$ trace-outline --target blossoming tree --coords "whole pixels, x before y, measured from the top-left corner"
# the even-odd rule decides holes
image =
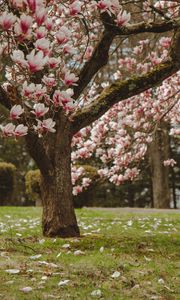
[[[79,236],[80,232],[77,223],[72,202],[71,157],[72,138],[74,143],[80,130],[90,125],[108,112],[99,124],[102,130],[106,130],[104,121],[108,122],[113,115],[114,108],[120,103],[122,113],[124,100],[137,95],[160,83],[177,72],[180,67],[180,34],[179,30],[180,24],[178,12],[178,2],[172,1],[134,1],[102,0],[98,1],[88,0],[67,0],[63,1],[53,0],[0,0],[0,98],[0,103],[10,111],[9,120],[2,119],[1,134],[5,137],[25,137],[28,150],[39,168],[42,176],[43,226],[43,233],[47,236],[59,236],[64,237]],[[93,78],[108,62],[110,53],[117,51],[120,46],[126,48],[126,44],[118,45],[118,38],[129,38],[137,34],[140,38],[143,33],[156,34],[158,39],[160,33],[167,33],[171,36],[170,50],[160,60],[156,59],[150,68],[139,69],[139,74],[135,76],[118,77],[104,90],[95,96],[90,92]],[[140,110],[141,101],[135,105],[135,110]],[[121,180],[115,174],[112,181]],[[139,22],[135,21],[134,14],[139,16]],[[109,76],[116,74],[118,70],[113,70]],[[138,48],[135,54],[138,56]]]

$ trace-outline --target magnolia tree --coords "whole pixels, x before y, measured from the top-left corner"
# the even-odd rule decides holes
[[[172,96],[172,92],[177,97],[177,89],[159,87],[158,94],[165,93],[167,102],[163,110],[160,103],[160,96],[153,107],[152,91],[147,90],[166,80],[166,84],[177,82],[177,73],[180,67],[180,22],[178,14],[178,2],[172,1],[132,1],[104,0],[97,1],[85,0],[80,1],[67,0],[63,1],[53,0],[0,0],[0,103],[10,111],[8,120],[1,116],[1,134],[5,137],[16,138],[25,137],[28,150],[39,168],[42,176],[41,191],[43,206],[43,234],[49,236],[73,237],[80,234],[75,215],[72,200],[72,184],[84,171],[73,166],[71,175],[71,154],[73,146],[72,160],[76,161],[78,157],[88,157],[88,153],[95,151],[97,156],[107,165],[98,173],[109,177],[112,182],[118,183],[125,179],[134,178],[138,170],[133,166],[127,169],[128,164],[140,160],[145,150],[145,143],[141,143],[140,148],[136,142],[126,154],[122,150],[124,146],[128,149],[131,143],[131,129],[127,130],[127,120],[124,116],[129,115],[129,128],[133,127],[136,134],[135,140],[143,139],[143,127],[145,132],[145,142],[152,138],[147,135],[153,116],[157,119],[157,110],[161,110],[161,116],[168,109],[176,104],[168,101]],[[144,46],[145,42],[139,43],[132,54],[127,52],[127,43],[118,43],[119,37],[128,40],[137,34],[140,42],[144,33],[156,34],[157,43],[162,34],[168,33],[169,40],[164,39],[168,50],[159,55],[155,48],[149,56]],[[104,90],[93,85],[95,74],[99,76],[101,68],[108,63],[110,54],[120,50],[127,55],[119,61],[121,68],[111,69],[107,77],[107,82]],[[138,62],[139,53],[146,51],[147,59],[142,64]],[[134,77],[131,66],[138,63],[138,73]],[[106,144],[110,147],[101,147],[102,135],[106,135]],[[83,186],[89,185],[89,178],[84,178]],[[120,69],[127,69],[125,77]],[[78,192],[77,185],[74,194]]]

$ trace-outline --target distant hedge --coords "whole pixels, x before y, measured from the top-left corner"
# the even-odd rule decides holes
[[[14,194],[15,190],[15,176],[16,168],[14,164],[4,162],[0,162],[0,205],[5,205],[12,204]]]
[[[25,179],[26,193],[29,199],[30,200],[35,202],[39,202],[40,200],[40,182],[41,180],[40,175],[40,171],[38,170],[31,170],[27,172],[25,176]]]

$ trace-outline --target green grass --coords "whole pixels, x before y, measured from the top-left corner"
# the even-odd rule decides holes
[[[1,207],[0,212],[0,299],[9,300],[68,299],[84,300],[89,299],[105,299],[109,300],[144,299],[175,300],[180,299],[180,291],[178,291],[178,256],[180,248],[180,237],[178,233],[180,223],[179,214],[128,214],[122,214],[118,212],[82,209],[77,211],[82,237],[78,239],[53,239],[43,238],[41,232],[41,208],[29,208]],[[12,275],[5,271],[9,269],[18,269],[20,273]],[[95,290],[101,290],[101,296],[92,296],[91,293]],[[70,280],[67,285],[58,286],[59,282],[66,279]],[[28,286],[33,290],[25,294],[21,289]],[[116,271],[121,273],[117,279],[110,276]],[[73,254],[77,250],[84,252],[77,256]],[[39,258],[34,259],[30,256],[41,254]],[[70,248],[63,248],[63,244],[70,244]],[[104,252],[100,252],[100,247],[104,247]]]

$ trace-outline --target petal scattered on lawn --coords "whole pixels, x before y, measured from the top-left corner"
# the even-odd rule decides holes
[[[41,239],[40,241],[39,239],[39,244],[44,244],[45,240],[46,239]]]
[[[70,244],[65,244],[61,246],[63,247],[61,248],[68,249],[71,247]]]
[[[29,256],[31,257],[29,258],[34,260],[39,258],[43,255],[42,254],[36,254],[38,255]]]
[[[111,276],[113,278],[117,278],[121,275],[119,271],[115,271]]]
[[[133,286],[132,289],[132,290],[139,289],[141,287],[139,286],[141,285],[137,284]]]
[[[97,297],[101,297],[102,293],[100,289],[98,289],[93,291],[92,290],[91,296]]]
[[[33,290],[32,287],[24,287],[20,289],[22,292],[27,293],[32,291]]]
[[[53,263],[49,263],[45,261],[38,261],[38,264],[41,265],[45,265],[53,268],[57,268],[59,266]]]
[[[63,286],[68,284],[70,280],[66,279],[67,280],[63,280],[58,283],[58,286]]]
[[[129,220],[127,223],[127,224],[129,227],[132,226],[133,223],[132,220]]]
[[[144,259],[148,262],[152,261],[151,260],[151,258],[149,258],[145,256],[144,255]]]
[[[4,271],[10,274],[16,274],[20,273],[20,270],[18,269],[8,269]]]
[[[158,283],[163,284],[166,282],[161,278],[158,280]]]
[[[86,253],[80,250],[76,250],[75,252],[74,250],[74,255],[76,256],[85,254]]]
[[[104,252],[104,247],[102,246],[99,250],[101,253]]]
[[[59,252],[56,257],[58,258],[60,255],[61,257],[61,254],[63,253]]]

